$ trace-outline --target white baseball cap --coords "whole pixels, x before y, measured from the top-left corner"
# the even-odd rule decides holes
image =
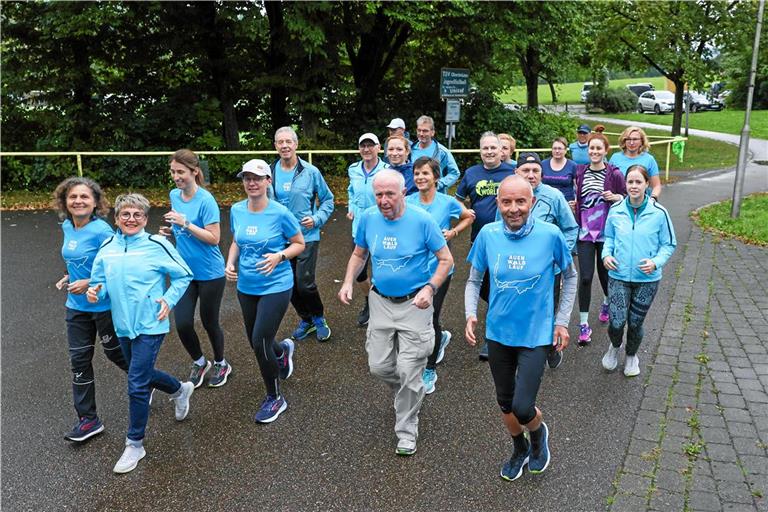
[[[364,140],[369,140],[373,142],[377,145],[381,144],[378,138],[375,134],[371,133],[366,133],[362,135],[361,135],[358,142],[360,144],[362,144]]]
[[[271,170],[268,164],[264,160],[260,159],[253,159],[246,162],[243,166],[241,171],[237,174],[237,178],[242,178],[244,174],[249,173],[259,176],[271,176]]]
[[[399,129],[397,128],[404,129],[406,127],[404,122],[403,119],[399,118],[395,118],[390,121],[389,125],[387,125],[387,128],[394,129]]]

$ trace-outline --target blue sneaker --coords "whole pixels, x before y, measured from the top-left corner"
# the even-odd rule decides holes
[[[501,470],[500,475],[503,479],[510,481],[514,481],[522,475],[525,465],[528,463],[531,452],[530,443],[525,453],[519,454],[513,453],[512,457],[505,463]]]
[[[435,369],[427,369],[423,370],[422,378],[426,394],[432,394],[435,390],[435,385],[438,377]]]
[[[259,423],[270,423],[276,420],[281,413],[287,409],[287,403],[282,396],[276,398],[270,395],[268,395],[262,403],[254,418],[255,421]]]
[[[317,317],[313,317],[313,328],[316,334],[316,337],[319,342],[323,342],[328,340],[331,335],[331,330],[328,325],[325,318],[322,315]]]
[[[532,474],[538,474],[544,472],[548,466],[550,461],[550,457],[548,445],[548,427],[543,421],[540,426],[541,434],[540,449],[537,453],[531,449],[531,453],[528,466],[529,470]]]
[[[479,352],[478,357],[480,361],[488,361],[489,356],[488,353],[488,346],[487,342],[485,343],[484,343]]]
[[[83,417],[73,426],[71,431],[64,435],[65,439],[76,442],[82,442],[104,431],[104,426],[98,417],[91,419]]]
[[[279,375],[281,379],[286,380],[292,375],[293,369],[293,363],[292,358],[295,346],[292,340],[286,339],[279,343],[283,350],[282,356],[278,358]]]
[[[301,320],[298,325],[296,329],[292,332],[292,338],[297,341],[303,340],[309,335],[315,332],[316,326],[312,323]]]
[[[442,331],[441,336],[439,351],[436,360],[436,364],[439,364],[444,359],[446,346],[448,346],[451,340],[452,334],[448,331]]]

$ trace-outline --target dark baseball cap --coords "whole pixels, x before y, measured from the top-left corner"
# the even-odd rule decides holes
[[[540,158],[538,154],[534,152],[524,152],[519,154],[517,161],[517,166],[519,167],[525,164],[530,164],[532,163],[541,166],[541,162]]]
[[[591,133],[591,131],[592,131],[590,126],[586,124],[583,124],[579,126],[577,130],[578,133]]]

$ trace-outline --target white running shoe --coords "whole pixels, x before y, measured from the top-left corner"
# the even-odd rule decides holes
[[[139,461],[145,457],[146,452],[143,446],[136,447],[128,444],[127,443],[124,451],[114,467],[112,472],[119,474],[127,473],[133,470],[137,467]]]
[[[190,398],[195,389],[194,383],[190,382],[181,383],[180,393],[178,397],[172,399],[175,403],[175,417],[177,421],[182,421],[187,417],[190,405]]]
[[[611,371],[615,370],[618,364],[618,354],[621,347],[614,347],[610,342],[608,349],[604,355],[602,359],[602,365],[605,370]]]
[[[624,372],[625,377],[632,377],[636,376],[640,374],[639,359],[637,355],[627,356],[625,363]]]

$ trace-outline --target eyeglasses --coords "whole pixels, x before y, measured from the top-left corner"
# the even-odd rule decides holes
[[[132,218],[135,220],[140,221],[147,217],[144,212],[138,211],[134,212],[124,211],[119,214],[119,218],[124,221],[130,220]]]
[[[639,142],[643,140],[640,138],[626,138],[628,139],[624,139],[628,142]]]
[[[268,176],[256,175],[254,176],[245,176],[242,178],[244,182],[261,182],[268,178]]]

